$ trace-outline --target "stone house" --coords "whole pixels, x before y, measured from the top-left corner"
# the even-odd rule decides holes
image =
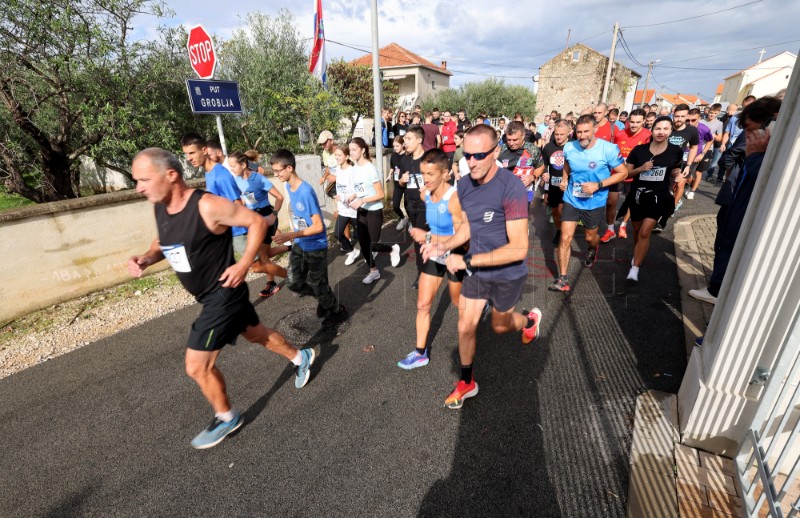
[[[609,58],[597,51],[583,44],[578,43],[565,49],[540,67],[538,80],[537,109],[540,115],[555,110],[563,115],[571,111],[577,115],[581,110],[600,101],[602,94]],[[615,104],[622,110],[630,111],[634,100],[634,93],[641,75],[615,61],[612,71],[607,104]]]

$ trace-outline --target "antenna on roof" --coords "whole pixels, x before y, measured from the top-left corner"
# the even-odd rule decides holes
[[[762,61],[763,59],[763,56],[765,53],[766,52],[765,49],[763,49],[759,52],[760,56],[758,61],[759,65]]]

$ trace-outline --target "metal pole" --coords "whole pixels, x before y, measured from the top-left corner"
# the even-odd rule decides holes
[[[221,147],[222,147],[223,155],[227,157],[228,153],[227,154],[226,144],[224,136],[222,123],[220,115],[216,115],[216,120]]]
[[[381,104],[382,95],[379,62],[378,23],[378,15],[377,0],[372,0],[371,18],[372,20],[372,57],[373,79],[374,113],[375,124],[374,124],[376,156],[376,167],[379,178],[384,178],[383,171],[383,149],[381,125],[381,114],[382,108]]]
[[[647,89],[649,81],[650,73],[652,69],[653,65],[653,62],[649,62],[651,63],[648,63],[648,70],[646,75],[646,79],[643,92],[642,97],[640,101],[640,108],[644,105],[646,101]]]
[[[612,70],[614,62],[615,50],[617,42],[619,27],[619,22],[615,22],[612,43],[610,53],[609,61],[606,73],[606,76],[601,98],[601,103],[607,103]]]

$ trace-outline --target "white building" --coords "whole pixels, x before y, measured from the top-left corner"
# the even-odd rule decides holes
[[[725,78],[722,92],[720,96],[720,102],[741,104],[743,99],[750,94],[759,97],[767,95],[772,95],[787,87],[797,56],[785,50],[780,54],[764,60],[746,69]]]
[[[413,109],[416,104],[420,104],[424,100],[438,91],[449,88],[451,72],[446,68],[447,64],[443,62],[438,66],[395,43],[392,43],[379,49],[379,66],[383,79],[396,83],[399,89],[398,94],[398,108],[405,111]],[[357,58],[350,64],[372,66],[372,53]]]

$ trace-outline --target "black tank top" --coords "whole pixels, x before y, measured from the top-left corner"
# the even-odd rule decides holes
[[[205,192],[199,189],[192,192],[186,205],[181,211],[175,214],[167,213],[165,204],[155,203],[155,213],[161,249],[165,257],[170,263],[184,287],[200,301],[206,295],[215,291],[221,287],[219,279],[225,269],[234,264],[231,228],[220,234],[214,234],[207,227],[200,214],[198,204]]]

